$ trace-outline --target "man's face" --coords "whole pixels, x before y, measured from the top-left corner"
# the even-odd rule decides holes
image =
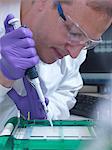
[[[34,39],[36,43],[36,47],[38,55],[39,55],[40,59],[46,63],[52,63],[59,59],[63,58],[64,56],[69,55],[74,58],[76,58],[84,46],[84,44],[72,44],[68,39],[68,30],[66,26],[59,16],[58,12],[56,8],[57,7],[52,7],[52,1],[49,0],[44,3],[40,0],[37,0],[28,11],[27,15],[22,16],[22,22],[23,24],[27,24],[33,32],[34,36]],[[86,5],[86,0],[73,0],[73,3],[71,4],[62,3],[63,10],[65,14],[65,16],[67,15],[71,17],[74,22],[78,23],[83,30],[87,33],[90,38],[95,40],[99,39],[101,35],[110,24],[110,20],[104,18],[108,18],[106,16],[93,10]]]

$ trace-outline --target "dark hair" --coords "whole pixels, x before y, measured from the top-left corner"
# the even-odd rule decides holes
[[[97,11],[105,12],[109,17],[112,17],[112,1],[108,0],[88,0],[87,2],[87,6],[88,6]]]

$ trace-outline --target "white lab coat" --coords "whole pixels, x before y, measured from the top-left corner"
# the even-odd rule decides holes
[[[39,65],[36,66],[37,68],[38,73],[41,80],[43,93],[49,100],[48,109],[52,119],[66,119],[70,116],[69,111],[75,104],[76,102],[75,95],[76,97],[78,91],[82,86],[83,84],[81,76],[79,72],[79,68],[83,61],[85,60],[86,56],[86,50],[82,50],[79,55],[76,59],[72,59],[70,56],[66,56],[66,57],[60,60],[59,60],[52,64],[46,64],[41,61],[40,61]],[[8,97],[7,92],[12,89],[10,89],[6,88],[1,85],[0,86],[0,128],[2,131],[3,126],[9,118],[14,117],[12,116],[17,116],[17,109],[15,105],[12,100]],[[22,79],[18,79],[20,80],[16,80],[13,86],[13,87],[18,93],[19,94],[24,96],[26,93]],[[4,15],[9,13],[9,9],[7,12],[7,7],[4,6],[2,17],[2,21],[1,22],[3,28],[3,21],[6,16]],[[17,12],[15,16],[19,16],[18,12],[19,10],[19,5],[20,4],[15,2],[15,0],[11,0],[9,1],[14,1],[16,4],[16,11],[11,12],[15,14],[15,12]],[[0,34],[3,35],[3,29]],[[0,9],[2,3],[0,1]],[[15,4],[11,3],[12,7],[12,4],[15,5]],[[1,12],[0,15],[1,17]]]

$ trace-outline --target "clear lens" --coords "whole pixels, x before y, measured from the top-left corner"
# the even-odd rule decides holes
[[[74,24],[70,29],[68,35],[68,40],[72,42],[73,44],[78,43],[80,44],[84,44],[88,39],[82,31]]]
[[[97,45],[102,41],[101,39],[97,41],[98,40],[93,40],[90,38],[89,37],[87,33],[83,30],[84,29],[80,27],[79,24],[78,24],[72,20],[70,16],[66,16],[66,17],[65,16],[64,12],[63,11],[62,7],[60,3],[58,3],[57,8],[59,15],[62,19],[67,28],[68,32],[68,41],[70,41],[74,46],[74,47],[78,45],[83,45],[84,47],[84,49],[88,49],[88,50],[93,48],[97,46],[95,45]],[[62,18],[64,17],[67,18],[66,19]]]
[[[95,47],[100,43],[102,42],[102,41],[101,37],[99,40],[93,40],[89,38],[87,34],[78,24],[73,22],[71,18],[68,16],[67,15],[67,19],[69,26],[71,23],[71,26],[69,27],[68,40],[72,42],[71,43],[75,46],[75,44],[81,44],[85,45],[85,48],[89,50],[89,49],[93,49]]]

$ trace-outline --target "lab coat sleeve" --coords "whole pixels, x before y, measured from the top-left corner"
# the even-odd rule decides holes
[[[7,92],[11,90],[11,88],[5,88],[4,86],[0,85],[0,134],[2,130],[3,130],[4,126],[9,119],[13,117],[17,116],[17,111],[16,107],[12,101],[8,98],[7,93]]]
[[[7,88],[3,86],[0,84],[0,102],[4,99],[5,95],[11,90],[11,88]],[[1,55],[1,43],[0,46],[0,60],[2,58]]]
[[[53,120],[64,119],[68,119],[70,115],[69,113],[69,109],[72,108],[76,101],[75,98],[74,94],[75,95],[76,95],[78,91],[77,90],[73,92],[73,90],[68,89],[70,90],[65,89],[67,90],[62,90],[60,89],[58,90],[52,94],[53,95],[48,97],[50,98],[48,98],[50,101],[48,107],[49,113],[51,117]]]
[[[60,84],[58,88],[52,93],[48,96],[49,102],[48,108],[49,110],[49,114],[53,120],[62,119],[68,119],[70,116],[69,110],[75,105],[76,101],[75,97],[77,94],[79,89],[82,88],[83,84],[83,82],[81,76],[79,72],[79,68],[83,61],[85,60],[86,56],[86,51],[81,53],[78,58],[74,60],[69,64],[69,62],[66,62],[66,70],[65,75]]]
[[[8,92],[12,89],[11,88],[7,88],[3,86],[0,84],[0,102],[3,101],[3,100]]]

